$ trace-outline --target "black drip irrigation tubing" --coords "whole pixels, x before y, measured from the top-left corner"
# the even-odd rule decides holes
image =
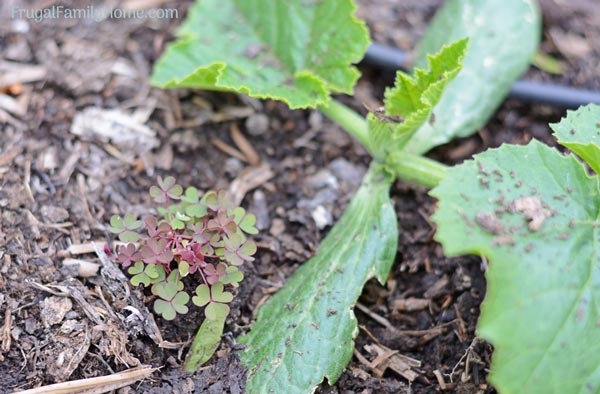
[[[600,92],[570,87],[554,84],[544,83],[522,80],[518,80],[512,86],[509,93],[509,97],[529,102],[549,104],[555,106],[565,108],[574,108],[591,103],[600,104]],[[405,68],[405,63],[407,56],[399,49],[394,47],[373,43],[368,48],[362,63],[391,70],[396,70]]]

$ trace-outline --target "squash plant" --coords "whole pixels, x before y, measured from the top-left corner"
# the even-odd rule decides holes
[[[364,118],[332,98],[331,93],[350,93],[360,73],[350,64],[360,60],[369,44],[368,32],[364,24],[353,16],[355,7],[351,0],[294,0],[269,2],[265,0],[197,0],[178,32],[178,40],[169,46],[155,66],[151,82],[162,88],[184,87],[245,93],[253,97],[281,100],[293,108],[315,107],[340,125],[366,147],[374,159],[359,189],[343,215],[322,242],[316,255],[299,268],[284,287],[261,308],[250,332],[240,339],[247,349],[239,355],[248,368],[247,389],[250,393],[288,392],[293,393],[312,392],[325,377],[331,383],[336,381],[352,356],[353,342],[358,330],[353,308],[365,282],[374,276],[384,283],[396,256],[398,229],[388,189],[395,178],[403,178],[432,188],[447,176],[447,167],[421,155],[425,152],[456,137],[469,135],[484,124],[506,95],[512,83],[527,67],[538,46],[540,34],[540,15],[534,0],[448,0],[437,14],[420,45],[417,66],[411,75],[398,71],[395,85],[385,92],[384,107]],[[494,382],[500,388],[507,376],[492,372]],[[503,365],[494,369],[524,368],[503,360]],[[527,324],[529,316],[522,315],[520,324]]]

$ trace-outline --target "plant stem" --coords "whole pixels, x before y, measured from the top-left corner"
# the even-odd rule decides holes
[[[392,171],[396,177],[431,188],[435,187],[439,182],[445,178],[448,167],[445,165],[429,158],[405,152],[400,152],[391,155],[387,162],[388,169]]]
[[[445,176],[447,170],[447,166],[431,159],[421,156],[405,152],[399,152],[391,155],[386,162],[386,166],[396,177],[431,188],[436,186]],[[366,120],[360,115],[345,105],[335,100],[331,100],[327,106],[319,106],[318,110],[342,127],[346,131],[353,136],[369,151],[369,133]]]
[[[342,127],[343,129],[353,136],[369,151],[369,139],[367,123],[365,119],[359,114],[345,105],[337,101],[332,99],[327,106],[323,105],[319,106],[318,110]]]

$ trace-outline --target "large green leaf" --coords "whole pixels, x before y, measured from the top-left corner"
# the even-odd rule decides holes
[[[240,355],[244,364],[249,368],[247,386],[248,393],[309,393],[326,377],[331,384],[336,381],[351,358],[354,346],[353,339],[357,334],[357,325],[353,307],[361,292],[365,281],[375,276],[384,283],[396,255],[398,233],[395,213],[388,195],[391,177],[384,172],[380,165],[374,164],[342,217],[322,242],[318,253],[295,272],[284,288],[277,293],[259,310],[257,321],[247,335],[240,340],[248,349]]]
[[[512,84],[527,68],[538,47],[541,29],[541,19],[535,0],[448,0],[434,18],[419,47],[420,58],[418,64],[422,65],[426,63],[426,54],[435,53],[444,45],[465,37],[470,37],[468,52],[463,61],[463,67],[458,77],[448,85],[441,100],[434,109],[435,121],[425,123],[410,142],[407,149],[414,153],[422,153],[434,147],[445,143],[456,137],[469,136],[484,124],[504,99]]]
[[[390,153],[399,152],[422,125],[430,119],[432,109],[441,98],[445,88],[458,74],[461,69],[461,61],[464,56],[468,43],[468,39],[462,39],[442,48],[437,54],[428,56],[428,69],[415,68],[414,77],[398,70],[394,87],[386,89],[384,102],[385,106],[385,115],[370,113],[368,117],[369,135],[369,148],[371,153],[380,160],[385,161]]]
[[[489,268],[486,274],[488,288],[477,329],[478,335],[490,341],[495,347],[489,380],[502,394],[511,393],[545,394],[554,393],[600,393],[600,259],[599,255],[600,231],[598,176],[589,176],[584,165],[572,154],[566,156],[534,140],[527,146],[505,146],[477,155],[474,159],[449,170],[446,179],[430,193],[440,199],[439,207],[433,218],[438,224],[436,239],[442,243],[448,256],[470,253],[486,256],[489,260]]]
[[[353,16],[355,7],[351,0],[321,1],[294,0],[282,1],[247,0],[197,0],[178,33],[181,38],[169,47],[155,67],[151,82],[158,87],[183,87],[240,92],[259,98],[271,98],[284,101],[292,108],[305,108],[328,103],[331,91],[351,94],[359,73],[351,64],[361,59],[369,42],[366,26]]]

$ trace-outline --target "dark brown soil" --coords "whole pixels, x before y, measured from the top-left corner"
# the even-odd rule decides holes
[[[191,91],[162,91],[146,85],[151,68],[191,2],[160,1],[161,6],[178,8],[180,20],[105,20],[100,22],[58,19],[24,24],[11,20],[11,6],[34,7],[34,2],[0,3],[0,82],[9,74],[6,70],[19,62],[19,78],[44,71],[45,76],[12,83],[0,105],[0,394],[68,380],[106,375],[142,364],[163,367],[147,379],[119,392],[128,393],[244,393],[245,372],[237,357],[235,338],[247,331],[258,306],[279,287],[300,264],[314,254],[330,226],[319,228],[313,218],[314,208],[321,205],[334,221],[341,215],[370,161],[367,153],[344,132],[314,111],[291,111],[280,103],[259,101],[233,95]],[[255,265],[246,267],[246,278],[233,304],[222,345],[214,358],[197,374],[184,374],[180,367],[201,315],[195,310],[171,323],[155,318],[164,341],[162,348],[145,333],[143,322],[135,319],[123,296],[112,291],[114,281],[104,273],[85,278],[63,263],[68,256],[100,264],[95,253],[70,256],[66,250],[71,244],[112,243],[112,236],[105,228],[112,214],[147,214],[152,206],[147,191],[158,175],[174,175],[181,184],[206,189],[228,189],[245,197],[242,203],[258,216],[260,250]],[[399,181],[392,190],[400,231],[398,258],[385,288],[369,282],[360,301],[370,312],[356,311],[361,328],[356,350],[370,361],[375,357],[367,350],[376,343],[420,361],[417,379],[411,384],[391,370],[377,372],[355,357],[334,387],[324,385],[318,390],[325,393],[435,393],[493,393],[486,381],[493,347],[475,338],[475,327],[486,285],[479,257],[446,258],[433,238],[434,228],[429,218],[436,206],[424,189]],[[594,0],[575,0],[566,6],[556,0],[541,1],[545,18],[543,51],[562,60],[563,74],[554,76],[532,67],[526,77],[600,90],[600,9]],[[554,145],[546,124],[559,120],[565,110],[508,100],[477,135],[436,149],[431,156],[450,164],[460,162],[473,154],[505,142],[524,143],[534,137]],[[367,20],[375,39],[411,51],[441,1],[359,0],[359,15]],[[160,144],[152,150],[74,135],[71,130],[75,117],[89,107],[120,110],[155,131]],[[228,132],[236,124],[247,137],[263,163],[257,173],[273,175],[248,191],[229,186],[247,178],[250,165],[216,148],[215,139],[235,148]],[[363,112],[363,103],[377,103],[393,75],[365,68],[354,99],[343,100]],[[373,319],[373,313],[388,320],[396,329],[387,329]],[[87,6],[85,2],[44,1],[36,3]],[[148,295],[134,289],[132,297],[147,302]]]

